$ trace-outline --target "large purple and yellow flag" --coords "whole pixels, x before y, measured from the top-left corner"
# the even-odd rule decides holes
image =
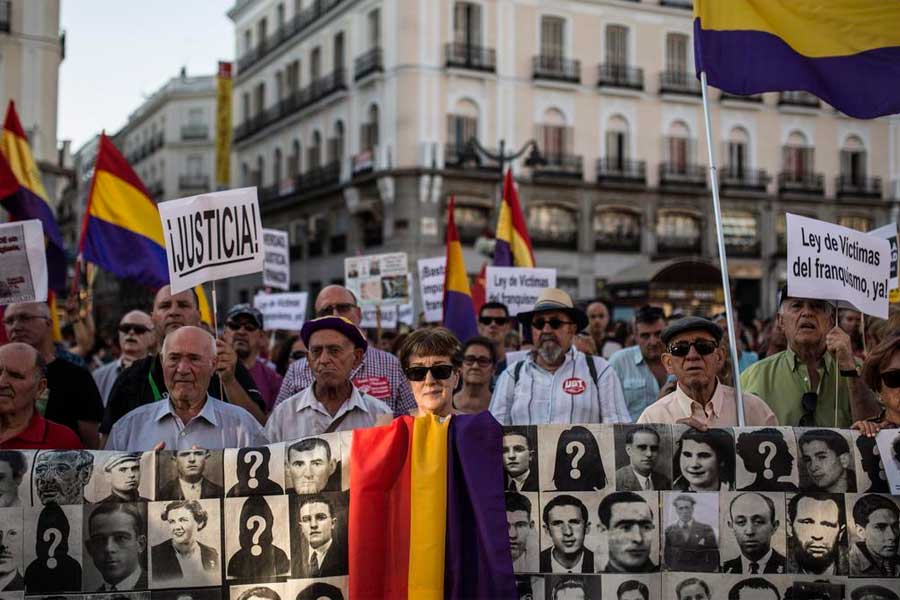
[[[48,285],[51,290],[65,290],[67,261],[62,237],[30,148],[29,143],[16,111],[14,102],[10,100],[6,114],[0,141],[0,154],[7,164],[0,170],[0,188],[3,194],[0,198],[0,202],[9,212],[12,220],[39,219],[44,229],[48,275]],[[10,180],[10,174],[15,180]]]
[[[896,0],[830,0],[826,2],[783,0],[694,0],[694,32],[696,73],[706,72],[709,84],[729,93],[747,95],[770,91],[807,91],[819,97],[847,115],[858,118],[872,118],[900,112],[900,3]]]
[[[455,198],[451,196],[448,209],[448,219],[446,243],[446,264],[444,288],[444,300],[443,325],[455,334],[459,340],[464,341],[477,334],[476,314],[468,277],[463,256],[462,249],[455,223],[454,211],[455,205]]]
[[[496,231],[496,242],[493,261],[493,266],[522,267],[534,268],[535,264],[532,246],[512,175],[512,171],[508,170],[505,177],[503,194]]]
[[[351,452],[349,546],[350,598],[389,598],[393,600],[517,599],[505,512],[501,455],[502,427],[487,411],[474,415],[457,415],[441,422],[434,414],[416,418],[405,416],[394,420],[391,425],[353,431],[352,448],[365,448],[365,452]]]

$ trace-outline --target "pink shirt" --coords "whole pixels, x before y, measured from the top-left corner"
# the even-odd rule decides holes
[[[270,367],[262,359],[258,358],[253,367],[248,370],[258,389],[265,404],[267,414],[271,412],[282,383],[282,377],[275,370]]]
[[[674,424],[680,419],[692,416],[709,427],[738,427],[736,399],[734,388],[719,383],[710,402],[704,406],[688,397],[679,385],[675,391],[661,398],[646,408],[637,420],[638,423],[665,423]],[[777,419],[772,411],[760,397],[744,392],[745,426],[778,426]]]

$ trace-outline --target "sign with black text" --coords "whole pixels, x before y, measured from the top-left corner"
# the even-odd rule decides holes
[[[419,282],[425,321],[433,323],[441,323],[443,318],[443,308],[444,286],[446,266],[446,256],[418,259]]]
[[[869,232],[869,234],[884,238],[889,241],[891,249],[891,263],[889,289],[889,303],[900,302],[900,278],[898,278],[898,233],[896,223],[883,226]]]
[[[0,306],[20,302],[39,302],[46,301],[48,293],[48,278],[43,227],[38,219],[18,221],[0,225],[0,300]]]
[[[274,229],[263,229],[264,251],[263,286],[284,290],[290,290],[290,265],[288,232]]]
[[[515,316],[522,312],[530,311],[534,305],[541,291],[549,287],[556,287],[556,278],[557,274],[555,269],[539,268],[501,267],[487,266],[486,271],[486,301],[493,302],[501,302],[507,306],[511,316]]]
[[[356,297],[360,305],[393,304],[401,304],[409,302],[408,262],[407,253],[400,252],[387,254],[345,257],[345,285]]]
[[[308,301],[308,292],[294,292],[292,293],[281,293],[275,294],[259,293],[254,296],[254,307],[262,312],[264,321],[264,328],[270,331],[278,329],[293,331],[299,331],[302,327],[306,316]]]

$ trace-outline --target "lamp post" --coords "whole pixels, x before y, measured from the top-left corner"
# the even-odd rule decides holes
[[[481,145],[477,138],[473,136],[467,141],[465,149],[461,157],[461,162],[465,163],[470,160],[480,164],[482,155],[497,162],[500,176],[502,183],[506,163],[512,162],[524,155],[526,151],[530,151],[525,163],[529,167],[542,166],[547,164],[547,160],[540,153],[536,140],[530,139],[516,152],[506,153],[506,143],[504,139],[499,140],[499,151],[495,153]]]

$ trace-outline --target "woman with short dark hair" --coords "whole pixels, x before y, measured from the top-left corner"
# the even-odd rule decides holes
[[[874,437],[880,429],[900,427],[900,331],[893,331],[877,346],[871,350],[862,367],[862,378],[868,386],[879,395],[882,408],[881,414],[871,419],[856,422],[853,427],[869,437]]]
[[[400,349],[399,360],[409,382],[418,408],[417,412],[419,416],[430,413],[443,417],[454,414],[453,403],[453,396],[460,379],[460,367],[462,363],[462,349],[459,341],[451,331],[441,326],[415,331],[408,336]]]
[[[686,430],[677,443],[674,454],[673,469],[674,482],[673,489],[683,491],[726,491],[734,488],[735,468],[735,458],[734,441],[727,429],[710,429],[703,431],[691,428]]]

